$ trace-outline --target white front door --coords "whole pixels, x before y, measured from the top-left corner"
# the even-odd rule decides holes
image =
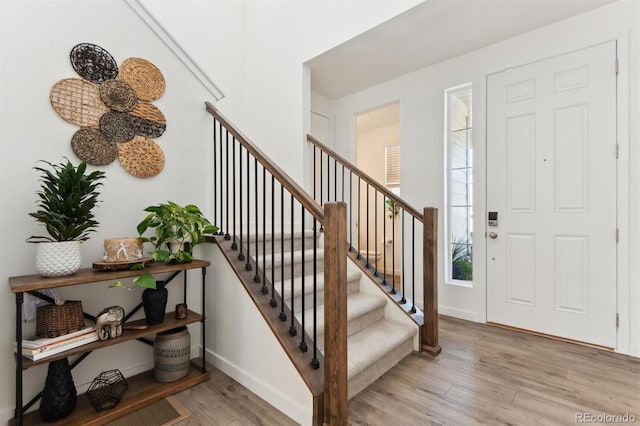
[[[487,211],[497,213],[497,226],[487,226],[487,321],[608,347],[616,347],[616,43],[612,41],[505,71],[488,77],[487,94]]]

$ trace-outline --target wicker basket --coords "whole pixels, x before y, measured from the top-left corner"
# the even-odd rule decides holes
[[[36,326],[36,335],[40,337],[45,337],[50,338],[59,336],[74,332],[85,328],[82,305],[81,301],[66,301],[61,305],[51,304],[37,307]]]

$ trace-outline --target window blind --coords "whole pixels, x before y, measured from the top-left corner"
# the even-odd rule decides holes
[[[385,147],[385,185],[389,187],[400,187],[400,148],[399,144],[394,146],[389,146]]]

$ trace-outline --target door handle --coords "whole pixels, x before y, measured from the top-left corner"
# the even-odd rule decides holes
[[[490,238],[495,239],[499,236],[498,235],[496,232],[490,232],[489,235]]]

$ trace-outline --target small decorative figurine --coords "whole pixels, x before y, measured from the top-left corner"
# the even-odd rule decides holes
[[[124,317],[124,309],[119,306],[112,306],[104,309],[96,316],[96,329],[100,340],[105,340],[109,338],[115,338],[122,335],[122,321]]]

